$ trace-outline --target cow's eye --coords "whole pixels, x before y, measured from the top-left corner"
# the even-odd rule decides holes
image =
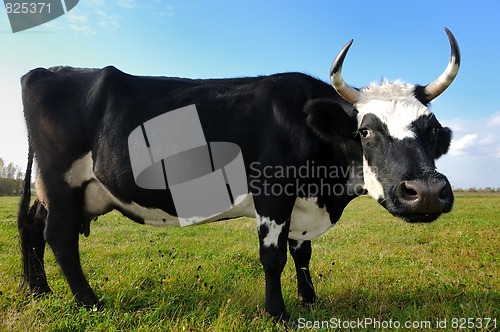
[[[370,129],[366,128],[360,128],[358,131],[362,137],[366,138],[367,137],[371,136],[371,134],[372,134]]]

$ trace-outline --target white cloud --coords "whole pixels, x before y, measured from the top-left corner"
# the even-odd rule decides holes
[[[83,23],[87,21],[88,19],[89,18],[85,15],[77,15],[73,13],[69,13],[68,15],[67,13],[65,17],[69,22],[74,23]]]
[[[96,33],[91,27],[87,25],[69,24],[68,27],[71,30],[75,32],[84,34],[85,35],[95,35]]]
[[[454,119],[448,122],[443,121],[443,124],[449,127],[453,130],[453,139],[450,148],[449,155],[454,156],[462,156],[469,155],[482,156],[490,158],[500,158],[500,111],[485,118],[476,120],[470,120]]]
[[[447,176],[453,188],[480,188],[491,187],[496,188],[500,187],[500,178],[498,175],[498,169],[500,169],[500,158],[495,158],[477,155],[452,156],[446,155],[437,161],[438,171]]]
[[[65,15],[65,18],[68,23],[66,27],[74,32],[79,33],[86,35],[92,35],[96,34],[96,33],[92,27],[88,24],[87,25],[88,20],[88,16],[83,14],[77,14],[79,13],[75,10]]]
[[[133,9],[138,6],[135,0],[118,0],[116,4],[120,7],[124,9]]]
[[[51,31],[60,31],[69,30],[75,33],[86,35],[94,35],[102,31],[116,31],[123,25],[122,21],[129,19],[132,15],[140,12],[153,18],[168,18],[173,17],[174,7],[167,3],[159,1],[149,2],[140,2],[136,0],[116,0],[111,2],[102,0],[87,0],[85,1],[80,1],[70,12],[55,20],[43,24],[43,29]],[[0,16],[0,27],[11,28],[7,16]]]
[[[449,154],[452,156],[459,156],[468,154],[470,149],[474,147],[476,144],[478,140],[478,135],[476,134],[468,134],[464,136],[457,140],[453,140],[450,146]]]
[[[82,1],[69,13],[65,15],[68,23],[66,27],[74,32],[86,35],[94,35],[98,33],[100,29],[115,31],[120,27],[120,16],[116,14],[112,14],[107,5],[107,3],[102,0],[89,0],[87,1]],[[132,1],[122,0],[118,2],[122,3],[121,10],[126,6],[132,6]],[[116,7],[114,12],[117,12]]]
[[[498,171],[500,167],[500,112],[496,112],[489,116],[475,120],[454,119],[450,121],[441,120],[443,125],[450,127],[453,131],[453,139],[450,148],[449,153],[438,160],[438,167],[439,171],[446,175],[454,188],[489,187],[500,187],[500,177]]]
[[[97,13],[99,16],[99,23],[98,23],[100,27],[111,30],[115,30],[119,28],[120,24],[120,17],[117,15],[113,15],[109,14],[105,11],[98,11]]]
[[[500,112],[496,112],[495,114],[491,115],[489,119],[488,120],[487,126],[491,128],[498,127],[500,127]]]

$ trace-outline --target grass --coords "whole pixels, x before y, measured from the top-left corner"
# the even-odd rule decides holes
[[[259,261],[255,220],[241,219],[188,228],[159,228],[137,225],[116,213],[111,213],[92,222],[90,238],[81,237],[80,244],[83,267],[92,286],[106,306],[102,311],[85,310],[76,306],[63,276],[47,247],[46,268],[53,295],[34,300],[25,292],[18,292],[21,267],[18,250],[16,220],[17,198],[0,198],[0,330],[21,331],[286,331],[286,327],[263,317],[264,277]],[[496,318],[497,328],[500,324],[500,196],[457,196],[454,211],[431,224],[408,224],[394,218],[369,198],[359,198],[349,205],[339,223],[329,232],[313,242],[312,275],[319,300],[310,307],[301,307],[296,298],[295,274],[291,257],[282,276],[284,297],[289,313],[305,325],[319,324],[332,318],[348,321],[370,318],[382,323],[411,321],[423,327],[428,320],[436,331],[436,321],[446,319],[446,330],[458,330],[451,323],[453,318]],[[373,325],[366,325],[364,330],[373,330]],[[487,330],[494,331],[493,322]]]

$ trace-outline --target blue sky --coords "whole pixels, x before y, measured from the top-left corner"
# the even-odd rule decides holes
[[[440,121],[454,130],[454,139],[450,153],[438,160],[438,169],[449,177],[454,187],[500,187],[500,97],[498,80],[500,73],[498,62],[500,51],[500,2],[496,0],[467,2],[447,1],[288,1],[194,1],[82,0],[73,10],[55,20],[35,28],[12,34],[5,10],[0,8],[0,156],[25,168],[27,150],[26,135],[20,98],[19,77],[33,68],[66,65],[85,67],[102,67],[111,64],[131,74],[191,77],[196,78],[249,76],[288,71],[301,71],[327,81],[330,63],[342,46],[350,39],[355,39],[344,66],[343,76],[352,85],[360,87],[382,78],[399,79],[413,83],[426,84],[435,79],[446,67],[449,56],[449,46],[443,27],[448,27],[455,35],[462,50],[462,67],[453,85],[433,103],[432,109]]]

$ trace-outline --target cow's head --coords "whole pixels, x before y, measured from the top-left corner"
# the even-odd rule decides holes
[[[435,220],[439,215],[450,211],[453,204],[453,193],[449,182],[444,175],[436,171],[435,160],[448,151],[451,138],[451,130],[442,126],[428,107],[429,103],[449,86],[458,72],[460,61],[460,54],[457,42],[449,30],[445,29],[451,45],[451,58],[446,70],[433,82],[425,86],[383,81],[361,89],[353,88],[344,81],[341,75],[342,65],[352,40],[342,49],[331,65],[331,82],[337,93],[357,109],[357,128],[363,151],[363,174],[364,186],[368,193],[394,215],[411,222],[429,222]]]

